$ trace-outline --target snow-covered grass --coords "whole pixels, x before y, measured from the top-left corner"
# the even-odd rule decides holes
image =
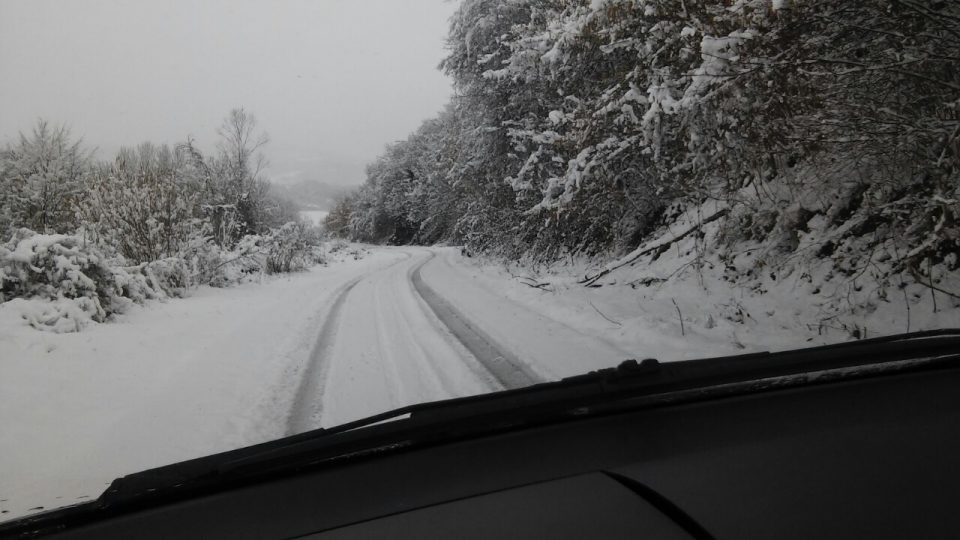
[[[246,283],[227,290],[201,286],[189,297],[138,305],[106,324],[94,324],[77,333],[57,334],[37,331],[24,320],[17,302],[0,303],[0,513],[0,520],[23,514],[38,506],[59,506],[98,496],[112,478],[153,467],[283,436],[288,412],[303,368],[315,343],[327,303],[336,290],[361,273],[390,264],[401,256],[396,252],[378,251],[358,259],[351,250],[339,250],[340,262],[301,273],[267,276],[259,283]]]

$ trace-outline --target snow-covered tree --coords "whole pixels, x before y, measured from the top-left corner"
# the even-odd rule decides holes
[[[834,226],[861,233],[884,226],[876,246],[893,237],[925,247],[906,250],[902,268],[915,267],[922,258],[942,259],[957,244],[959,127],[960,75],[955,63],[960,54],[960,4],[953,2],[918,3],[744,0],[464,0],[451,21],[447,57],[440,67],[454,79],[455,94],[448,110],[387,151],[370,169],[368,183],[353,199],[354,232],[366,239],[403,242],[446,238],[505,255],[553,259],[572,252],[593,255],[630,250],[677,209],[718,199],[737,208],[727,236],[763,240],[775,251],[792,251],[805,218],[826,211]]]
[[[220,173],[220,190],[225,203],[234,205],[237,216],[236,231],[236,238],[261,231],[264,224],[264,207],[269,184],[260,176],[267,162],[260,150],[270,141],[266,134],[257,132],[257,121],[254,115],[247,112],[242,108],[234,108],[230,112],[217,131],[220,137],[218,163],[218,169]]]
[[[89,154],[83,150],[79,140],[72,140],[69,130],[65,126],[53,127],[44,120],[40,120],[29,135],[21,133],[18,142],[0,152],[0,229],[5,235],[15,228],[24,227],[43,232],[68,232],[76,227],[75,205],[81,194],[82,181],[89,168]]]

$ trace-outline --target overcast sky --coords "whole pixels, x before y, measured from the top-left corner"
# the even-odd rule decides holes
[[[335,183],[361,183],[364,165],[378,155],[385,144],[402,138],[441,109],[451,92],[450,81],[435,68],[443,56],[447,23],[457,4],[443,0],[0,0],[0,142],[12,141],[18,131],[28,131],[38,117],[67,125],[102,157],[119,147],[145,141],[174,143],[192,134],[205,149],[214,147],[217,127],[230,108],[242,106],[254,114],[272,140],[266,150],[274,178],[289,179],[301,175]]]

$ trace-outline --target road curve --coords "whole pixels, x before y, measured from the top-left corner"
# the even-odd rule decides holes
[[[415,289],[412,280],[413,271],[433,255],[427,250],[418,248],[394,248],[405,252],[409,257],[388,267],[370,272],[349,284],[331,303],[309,365],[305,370],[288,422],[287,432],[291,434],[315,428],[332,426],[409,404],[502,390],[505,386],[456,338]]]
[[[426,247],[378,248],[401,251],[407,257],[389,266],[367,273],[344,285],[329,305],[325,321],[299,387],[287,423],[287,434],[340,424],[407,405],[527,386],[614,364],[628,356],[613,347],[545,315],[528,310],[501,294],[478,285],[461,269],[454,268],[447,252]]]

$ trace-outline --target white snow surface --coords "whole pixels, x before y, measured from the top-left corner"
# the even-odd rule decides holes
[[[409,404],[500,390],[503,386],[451,333],[413,286],[411,275],[419,268],[423,282],[496,347],[517,359],[540,379],[549,380],[615,365],[625,359],[654,357],[664,361],[812,345],[851,338],[840,330],[808,324],[817,320],[816,297],[791,281],[773,285],[765,295],[751,296],[697,272],[676,273],[684,257],[665,255],[652,264],[618,268],[588,289],[576,281],[593,268],[587,263],[535,270],[462,255],[458,248],[367,247],[359,261],[350,255],[358,249],[340,250],[338,262],[303,273],[274,277],[228,289],[201,288],[188,298],[136,306],[110,323],[91,325],[79,333],[57,334],[35,331],[22,319],[20,302],[0,303],[0,512],[0,520],[97,497],[112,479],[145,469],[262,442],[321,426],[328,427]],[[960,326],[959,309],[943,309],[935,315],[917,290],[912,312],[913,329]],[[864,316],[872,335],[903,332],[904,316],[893,303]],[[654,285],[636,285],[645,278],[656,278]]]
[[[38,507],[62,506],[98,496],[113,478],[150,468],[282,437],[301,371],[307,363],[332,293],[355,276],[389,266],[404,254],[380,249],[362,260],[348,260],[307,272],[276,277],[227,289],[201,288],[188,298],[137,306],[114,322],[90,326],[80,333],[56,334],[35,331],[23,320],[15,302],[0,304],[0,509],[5,520]]]
[[[449,332],[415,291],[410,280],[411,271],[430,256],[424,248],[403,248],[397,250],[404,258],[386,270],[372,273],[363,279],[351,290],[343,307],[331,349],[320,360],[329,362],[329,372],[321,393],[321,408],[316,420],[325,428],[410,404],[492,391],[501,389],[470,354]]]
[[[614,365],[629,353],[517,303],[476,277],[452,248],[369,248],[369,256],[353,261],[344,249],[341,261],[303,273],[269,278],[227,289],[201,288],[188,298],[139,305],[107,324],[94,324],[75,334],[55,334],[36,331],[27,325],[22,312],[36,302],[16,301],[0,304],[0,509],[2,520],[97,497],[114,478],[146,469],[274,439],[296,431],[332,426],[405,405],[499,390],[504,388],[451,333],[414,289],[410,274],[422,265],[422,279],[543,379],[550,379]],[[306,411],[294,411],[298,391],[306,390]],[[328,318],[334,319],[332,334],[317,342]],[[305,385],[301,382],[306,372],[320,379]],[[312,358],[320,369],[308,370]]]

